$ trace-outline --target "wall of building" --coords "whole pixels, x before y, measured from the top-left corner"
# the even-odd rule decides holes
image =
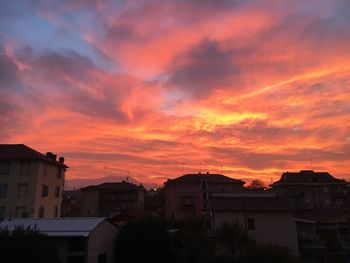
[[[311,184],[291,185],[280,185],[275,187],[276,192],[279,196],[283,196],[293,200],[295,204],[301,208],[340,208],[346,206],[347,192],[346,185],[336,184],[328,183],[330,184],[323,184],[309,183]]]
[[[40,162],[38,166],[36,181],[36,191],[35,200],[34,217],[37,218],[39,217],[39,210],[41,206],[44,207],[44,218],[50,218],[55,217],[55,207],[57,207],[58,217],[60,216],[60,212],[62,199],[62,195],[64,187],[64,181],[65,173],[64,169],[50,163]],[[43,197],[42,194],[42,185],[48,185],[48,195]],[[59,186],[59,195],[57,198],[55,195],[55,188]],[[63,169],[61,173],[59,177],[59,169]]]
[[[165,187],[166,199],[166,217],[170,218],[174,217],[178,219],[200,216],[201,212],[201,195],[200,184],[196,185],[173,185]]]
[[[174,216],[176,218],[180,219],[192,217],[200,217],[202,214],[202,209],[207,210],[205,209],[210,208],[210,197],[212,193],[221,193],[238,192],[243,190],[243,186],[240,184],[214,183],[207,182],[207,188],[205,189],[202,188],[201,181],[205,180],[208,178],[203,176],[196,185],[185,185],[181,184],[177,185],[168,185],[165,187],[166,203],[166,217],[170,218]],[[203,193],[207,193],[207,201],[205,202],[203,199]],[[192,198],[193,206],[187,205],[191,200]],[[206,207],[202,206],[204,201],[206,204]]]
[[[107,253],[107,263],[111,263],[114,262],[114,247],[115,243],[114,241],[117,235],[118,230],[116,226],[113,225],[107,221],[103,221],[90,233],[88,241],[87,263],[98,263],[98,257],[100,254]]]
[[[24,212],[27,217],[34,217],[35,199],[36,191],[37,189],[36,180],[39,162],[26,162],[30,166],[29,173],[21,173],[21,167],[23,162],[15,161],[11,161],[10,166],[9,173],[5,175],[0,175],[0,184],[7,184],[7,193],[6,197],[0,197],[0,207],[5,207],[5,218],[12,218],[16,217],[16,207],[24,207]],[[23,197],[18,196],[18,184],[27,184],[27,194]]]
[[[97,190],[84,190],[82,191],[81,208],[81,216],[99,216],[99,191]]]
[[[253,218],[255,222],[255,230],[248,230],[248,235],[255,240],[259,244],[264,244],[269,245],[269,244],[281,246],[289,248],[293,255],[298,255],[299,253],[296,224],[295,224],[292,212],[214,212],[213,219],[214,228],[219,227],[224,222],[237,222],[243,227],[247,227],[248,218]]]

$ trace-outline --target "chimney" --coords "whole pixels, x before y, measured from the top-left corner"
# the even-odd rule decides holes
[[[47,152],[46,154],[46,158],[50,160],[54,161],[54,154],[51,152]]]
[[[63,165],[64,161],[64,157],[59,157],[59,163],[62,163]]]

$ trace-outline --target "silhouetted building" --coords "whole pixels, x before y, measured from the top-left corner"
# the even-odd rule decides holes
[[[292,200],[295,206],[300,209],[323,208],[332,208],[345,207],[347,198],[347,183],[346,181],[335,178],[327,172],[315,172],[311,170],[303,170],[299,172],[287,172],[283,173],[280,180],[275,182],[271,185],[278,195],[286,197]]]
[[[144,200],[145,190],[143,186],[128,182],[124,181],[122,182],[113,182],[105,183],[98,185],[93,185],[81,188],[82,193],[81,202],[81,216],[104,216],[108,217],[116,215],[124,211],[144,210]]]
[[[274,196],[274,193],[253,192],[248,192],[229,194],[213,194],[211,198],[211,217],[213,229],[216,229],[225,222],[235,222],[242,226],[247,232],[248,237],[252,238],[259,244],[272,245],[276,245],[288,248],[294,256],[299,254],[296,226],[293,216],[293,208],[292,204],[288,199]]]
[[[117,227],[103,218],[67,218],[45,219],[31,219],[27,218],[23,219],[16,219],[4,221],[0,224],[0,228],[12,231],[17,227],[22,227],[26,229],[29,227],[33,229],[34,227],[41,233],[46,235],[53,240],[58,253],[58,256],[61,263],[110,263],[115,262],[114,257],[114,249],[115,239],[118,231]]]
[[[165,184],[165,196],[166,204],[165,202],[166,217],[180,219],[187,218],[200,217],[205,214],[206,214],[210,205],[210,197],[212,193],[229,192],[235,192],[244,190],[243,186],[245,182],[219,174],[210,174],[208,173],[204,174],[198,173],[200,174],[187,174],[177,178],[168,180]]]
[[[64,217],[75,217],[80,216],[81,212],[81,206],[82,192],[79,190],[71,190],[67,191],[63,191],[63,195],[61,209],[61,216]]]
[[[347,253],[347,258],[350,259],[350,211],[347,209],[335,208],[333,209],[316,209],[299,211],[295,213],[295,219],[297,226],[299,242],[301,251],[305,253],[317,256],[321,256],[324,258],[334,257],[334,251],[342,254]],[[333,255],[329,255],[330,252]]]
[[[145,210],[155,215],[164,216],[165,202],[165,197],[164,188],[153,188],[151,189],[145,193]]]
[[[32,149],[25,145],[21,144],[0,144],[0,220],[10,218],[32,217],[35,218],[46,218],[59,217],[61,207],[62,193],[64,186],[65,171],[69,167],[64,164],[64,158],[60,157],[57,161],[57,156],[49,152],[45,155]]]

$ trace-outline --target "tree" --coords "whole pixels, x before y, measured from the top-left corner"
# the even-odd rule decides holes
[[[153,217],[149,217],[126,223],[121,229],[116,238],[116,262],[120,263],[127,262],[149,262],[160,263],[167,262],[168,254],[169,256],[170,245],[166,222],[162,219]]]
[[[232,258],[235,258],[236,252],[246,246],[250,241],[247,236],[247,234],[243,227],[236,222],[224,222],[216,231],[216,240],[224,247],[229,250]]]
[[[16,229],[11,232],[6,229],[0,230],[0,252],[1,262],[18,263],[57,263],[59,262],[58,258],[57,251],[51,239],[45,235],[39,233],[37,229],[17,227]]]
[[[288,248],[278,246],[274,245],[259,245],[252,243],[250,245],[246,246],[240,255],[238,262],[241,263],[281,263],[279,262],[287,263],[291,263],[296,262],[296,259],[290,255],[290,252]]]
[[[208,238],[207,233],[207,223],[205,219],[199,218],[191,218],[193,219],[179,220],[170,220],[169,225],[170,229],[176,230],[171,237],[172,247],[172,251],[177,255],[179,259],[177,262],[189,262],[193,263],[198,262],[203,262],[208,259],[212,257],[214,252],[213,246],[213,242],[212,238]]]
[[[253,179],[247,188],[251,190],[262,190],[266,188],[266,187],[265,183],[261,180],[257,179],[254,179],[254,181]]]

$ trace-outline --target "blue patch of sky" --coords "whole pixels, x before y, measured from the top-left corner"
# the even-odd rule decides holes
[[[79,25],[89,26],[98,32],[103,30],[101,23],[95,19],[89,14],[85,12],[75,12],[74,15],[68,15],[64,17],[73,26],[70,28],[63,28],[37,15],[35,8],[26,6],[6,4],[1,9],[0,14],[5,16],[1,19],[0,17],[0,35],[6,39],[19,39],[32,48],[37,51],[73,50],[80,54],[89,58],[94,62],[96,66],[106,71],[112,72],[122,72],[121,66],[118,61],[112,60],[100,53],[96,48],[85,41],[79,29]]]

